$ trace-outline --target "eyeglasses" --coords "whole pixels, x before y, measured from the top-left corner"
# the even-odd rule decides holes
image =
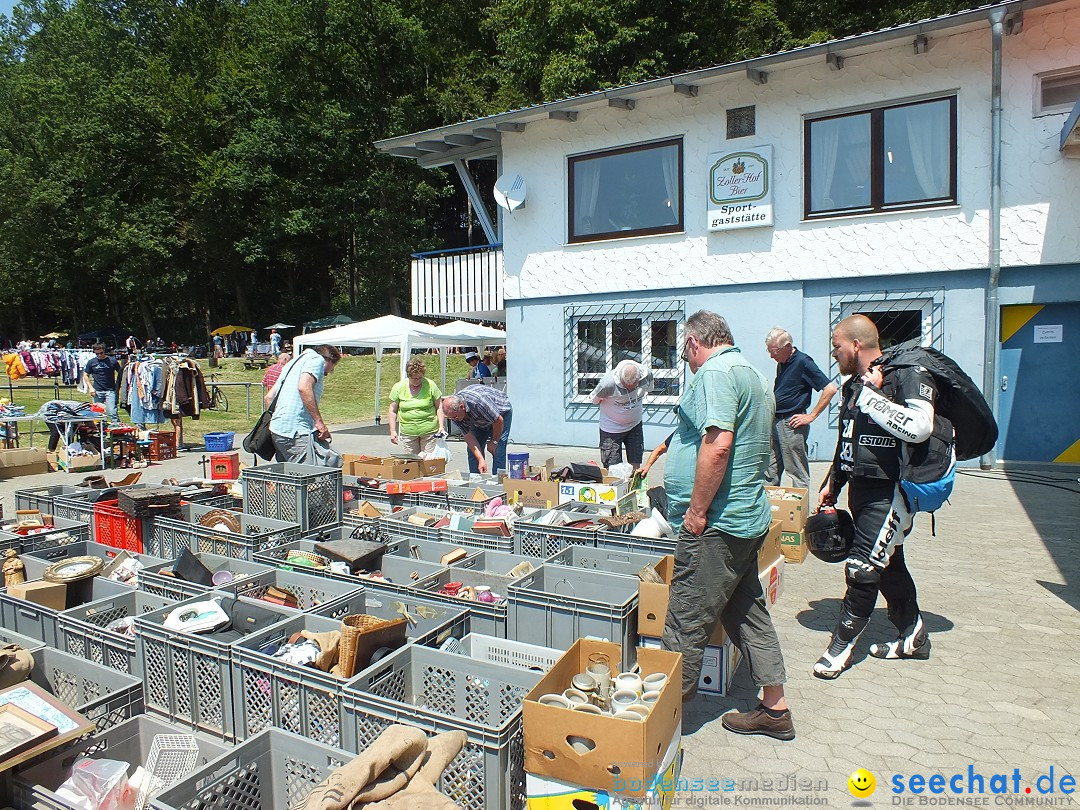
[[[690,343],[691,340],[697,340],[692,336],[688,336],[685,340],[681,357],[683,361],[689,361],[689,355],[691,350]]]

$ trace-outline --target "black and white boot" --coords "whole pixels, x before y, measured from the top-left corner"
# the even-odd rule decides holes
[[[920,613],[912,625],[905,629],[897,639],[889,642],[871,645],[869,654],[875,658],[892,660],[901,659],[911,659],[924,660],[929,659],[931,643]]]
[[[836,678],[850,666],[856,641],[869,619],[852,616],[845,608],[841,613],[837,627],[826,650],[814,665],[812,672],[815,677],[831,680]]]

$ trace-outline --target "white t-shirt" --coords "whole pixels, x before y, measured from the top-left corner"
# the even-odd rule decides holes
[[[592,402],[599,404],[599,430],[610,433],[625,433],[638,425],[643,420],[643,399],[653,388],[653,379],[651,371],[644,366],[631,360],[624,360],[613,370],[606,373],[591,394]],[[618,383],[617,373],[622,366],[629,363],[638,366],[644,377],[636,387],[628,390]]]

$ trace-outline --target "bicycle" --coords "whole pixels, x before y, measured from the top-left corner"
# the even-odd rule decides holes
[[[229,409],[229,404],[227,396],[222,387],[215,383],[219,375],[214,373],[209,375],[210,382],[209,391],[210,400],[208,410],[219,410],[227,413]]]

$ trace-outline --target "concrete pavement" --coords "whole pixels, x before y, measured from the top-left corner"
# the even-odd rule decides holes
[[[906,549],[933,644],[929,661],[879,661],[866,656],[869,643],[894,637],[881,603],[858,645],[854,666],[834,682],[812,678],[810,668],[827,644],[843,591],[842,568],[809,558],[804,565],[785,565],[784,592],[773,613],[788,669],[788,695],[798,735],[792,743],[732,735],[721,728],[720,714],[753,705],[757,698],[744,666],[738,670],[730,697],[698,697],[685,712],[683,781],[675,806],[849,806],[853,800],[845,785],[851,772],[864,767],[876,776],[878,790],[867,800],[875,806],[923,806],[961,799],[992,807],[1021,806],[1032,797],[1074,803],[1060,788],[1065,774],[1080,775],[1080,737],[1077,730],[1080,683],[1080,486],[1064,473],[982,474],[959,474],[952,501],[937,514],[937,537],[930,537],[930,520],[920,515]],[[334,446],[340,452],[391,452],[385,426],[336,427]],[[907,788],[910,777],[963,774],[957,785],[967,788],[969,766],[984,777],[985,795],[953,794],[945,781],[944,794],[916,793]],[[43,484],[78,482],[82,475],[51,474],[0,481],[0,496],[6,510],[14,510],[13,490]],[[144,481],[199,475],[199,451],[146,469]],[[599,458],[596,448],[512,447],[532,452],[533,459],[554,456],[561,463]],[[992,775],[1008,775],[1008,795],[990,794]],[[1041,795],[1035,778],[1054,772],[1054,793]],[[455,441],[452,468],[466,468],[463,443]],[[826,465],[814,464],[811,480],[822,479]],[[1019,795],[1014,791],[1013,770],[1019,769]],[[906,790],[893,793],[897,776]]]

